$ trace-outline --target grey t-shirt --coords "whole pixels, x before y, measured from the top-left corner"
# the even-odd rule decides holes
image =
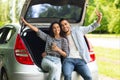
[[[40,30],[37,32],[37,34],[42,40],[46,41],[45,53],[46,52],[48,54],[55,54],[60,56],[61,55],[57,52],[52,50],[51,47],[54,42],[60,49],[61,49],[65,52],[66,52],[68,56],[69,51],[68,50],[68,44],[67,39],[60,37],[62,38],[57,39],[52,37]]]

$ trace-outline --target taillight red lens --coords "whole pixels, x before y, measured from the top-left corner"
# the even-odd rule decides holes
[[[33,65],[33,61],[31,59],[29,55],[29,53],[26,47],[21,38],[19,34],[18,33],[16,40],[15,47],[14,48],[15,56],[17,61],[22,64]]]
[[[88,49],[90,53],[90,62],[95,61],[96,58],[95,55],[93,48],[91,43],[87,40],[88,44]]]
[[[90,56],[90,60],[91,58],[90,62],[95,61],[95,53],[91,53]]]

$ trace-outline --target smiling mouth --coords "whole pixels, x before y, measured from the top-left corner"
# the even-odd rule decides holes
[[[69,30],[66,30],[65,33],[69,32]]]

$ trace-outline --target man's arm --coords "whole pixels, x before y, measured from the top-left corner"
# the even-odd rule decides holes
[[[98,20],[93,23],[87,26],[79,27],[83,34],[86,34],[93,31],[94,30],[101,25],[100,24],[100,23],[102,19],[102,13],[96,10],[97,19]]]

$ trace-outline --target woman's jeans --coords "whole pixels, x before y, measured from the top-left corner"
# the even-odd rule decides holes
[[[63,62],[62,68],[63,67],[64,80],[71,80],[72,73],[74,70],[83,77],[84,80],[92,80],[91,74],[89,69],[87,65],[84,60],[76,58],[66,58]]]
[[[49,73],[47,80],[60,80],[61,76],[61,59],[57,57],[49,56],[45,56],[47,57],[43,58],[41,65],[43,70],[50,72]]]

